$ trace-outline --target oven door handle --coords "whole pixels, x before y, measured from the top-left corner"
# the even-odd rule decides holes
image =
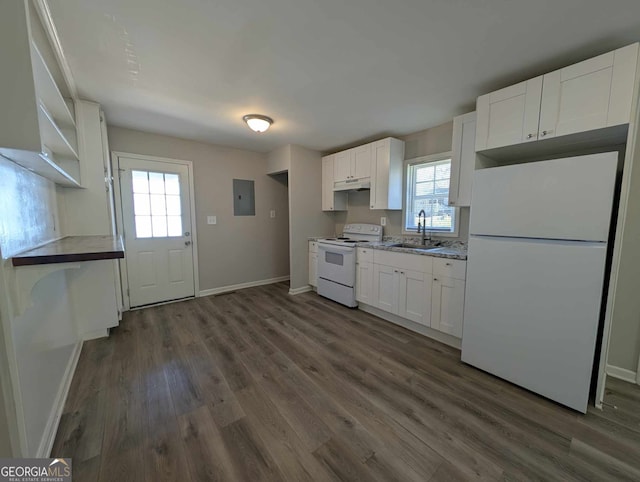
[[[318,243],[318,248],[323,250],[327,252],[351,253],[353,252],[353,247],[343,247],[335,245],[327,245],[320,243]]]

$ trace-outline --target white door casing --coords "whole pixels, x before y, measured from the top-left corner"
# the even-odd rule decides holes
[[[128,296],[128,308],[163,302],[195,296],[197,289],[197,270],[194,226],[192,220],[194,210],[193,201],[193,179],[190,162],[125,154],[114,154],[118,161],[121,222],[121,228],[124,235],[126,255],[125,274]]]

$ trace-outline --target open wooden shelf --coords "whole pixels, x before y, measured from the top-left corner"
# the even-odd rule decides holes
[[[32,43],[32,55],[33,71],[36,89],[40,102],[44,104],[47,110],[58,125],[62,127],[70,127],[75,128],[75,120],[72,109],[60,92],[52,74],[34,41]]]

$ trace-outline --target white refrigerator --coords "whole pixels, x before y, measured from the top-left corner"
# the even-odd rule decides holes
[[[462,361],[584,413],[587,407],[602,303],[608,240],[616,181],[617,153],[608,153],[490,168],[476,171],[474,179],[469,241],[462,353]]]

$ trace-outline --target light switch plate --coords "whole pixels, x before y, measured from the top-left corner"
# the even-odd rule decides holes
[[[387,218],[385,217],[381,217],[380,219],[380,223],[382,226],[386,226],[386,224]]]
[[[276,216],[276,212],[275,210],[271,210],[270,213],[270,218],[275,218]]]
[[[218,224],[217,223],[217,216],[207,216],[207,224],[212,225]]]

